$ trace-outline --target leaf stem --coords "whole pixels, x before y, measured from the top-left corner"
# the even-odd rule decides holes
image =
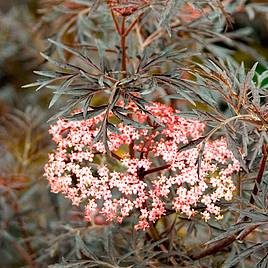
[[[139,20],[143,15],[143,13],[142,13],[138,16],[137,17],[134,21],[133,19],[133,21],[125,31],[124,34],[124,36],[128,36],[128,35],[134,27]]]
[[[152,173],[164,170],[170,167],[172,165],[168,164],[166,165],[165,165],[151,169],[148,170],[143,172],[142,175],[145,176]]]
[[[124,78],[126,77],[127,65],[127,61],[126,44],[126,28],[125,30],[126,23],[126,19],[124,16],[122,19],[121,29],[120,38],[120,43],[122,56],[121,63],[121,69]]]
[[[116,30],[119,35],[121,35],[121,34],[118,22],[116,17],[112,9],[111,8],[111,13],[112,17],[115,27]]]
[[[262,153],[263,155],[261,160],[260,165],[259,171],[255,180],[255,184],[251,194],[250,201],[248,201],[252,204],[254,204],[255,200],[254,201],[254,196],[256,196],[258,192],[259,186],[262,180],[263,175],[266,167],[266,165],[268,154],[268,149],[267,145],[263,145],[262,148]]]

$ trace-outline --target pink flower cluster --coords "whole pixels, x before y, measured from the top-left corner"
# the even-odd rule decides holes
[[[91,221],[91,215],[97,212],[102,214],[109,221],[115,220],[120,223],[132,214],[137,216],[136,229],[144,229],[171,210],[191,217],[200,212],[203,218],[207,220],[213,215],[218,219],[222,217],[218,201],[232,199],[235,187],[232,180],[232,174],[240,169],[239,163],[228,148],[224,138],[206,143],[198,173],[197,161],[200,145],[190,149],[180,150],[182,146],[199,137],[203,133],[205,126],[202,122],[182,118],[172,108],[155,102],[154,105],[146,108],[166,127],[159,127],[148,116],[136,108],[134,104],[130,104],[128,108],[133,111],[133,119],[142,123],[147,122],[152,127],[142,129],[120,124],[116,125],[122,134],[108,133],[108,145],[112,155],[106,154],[103,142],[92,143],[99,130],[103,115],[83,121],[68,121],[61,119],[55,124],[51,126],[50,132],[57,145],[56,151],[49,155],[49,160],[45,167],[45,175],[49,181],[52,192],[57,193],[61,192],[76,205],[84,204],[86,220]],[[114,120],[112,114],[109,120]]]

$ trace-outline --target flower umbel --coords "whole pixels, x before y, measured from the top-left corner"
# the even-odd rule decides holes
[[[121,133],[108,132],[108,145],[113,157],[106,154],[104,144],[100,141],[93,144],[93,140],[99,130],[99,123],[103,120],[103,115],[83,121],[68,121],[61,119],[51,127],[50,131],[57,146],[56,151],[49,155],[49,160],[45,168],[45,175],[49,181],[52,192],[62,193],[76,205],[85,204],[85,218],[90,222],[92,213],[97,212],[103,214],[108,221],[115,220],[120,223],[128,216],[137,215],[136,229],[146,229],[150,224],[163,216],[169,211],[175,211],[191,217],[200,212],[195,208],[199,205],[203,206],[202,216],[206,221],[213,215],[221,219],[219,201],[232,199],[235,187],[232,181],[232,174],[240,169],[239,163],[228,149],[224,138],[207,142],[203,154],[201,164],[198,171],[197,159],[200,151],[200,145],[190,149],[180,150],[182,146],[200,137],[204,130],[205,125],[198,121],[181,118],[172,108],[158,103],[155,103],[147,108],[154,117],[166,127],[160,127],[152,123],[150,128],[141,129],[119,123],[117,127]],[[150,118],[131,103],[128,108],[134,112],[133,115],[139,123],[150,122]],[[110,120],[114,120],[111,115]]]
[[[125,16],[129,16],[144,6],[149,3],[149,0],[107,0],[107,2],[110,8],[118,15]]]

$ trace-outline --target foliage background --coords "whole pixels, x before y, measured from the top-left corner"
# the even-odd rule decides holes
[[[211,238],[222,233],[228,225],[228,214],[222,225],[208,224],[182,219],[176,233],[171,235],[175,245],[171,247],[164,253],[160,243],[165,242],[165,238],[155,242],[147,240],[146,234],[135,234],[128,228],[120,228],[116,226],[102,226],[82,223],[83,214],[79,209],[74,207],[61,196],[50,193],[48,185],[42,176],[44,163],[47,159],[47,154],[53,146],[47,133],[48,127],[47,119],[53,115],[61,105],[60,101],[54,108],[47,109],[51,96],[48,90],[39,91],[37,95],[33,88],[21,88],[26,84],[36,80],[36,76],[33,71],[39,69],[43,62],[43,58],[38,53],[47,49],[44,39],[48,36],[51,29],[40,25],[40,14],[39,10],[42,0],[17,0],[9,1],[1,0],[0,5],[1,12],[0,19],[0,149],[1,154],[0,161],[0,267],[46,267],[50,264],[54,267],[169,267],[168,261],[165,266],[161,265],[161,259],[176,255],[180,260],[180,267],[222,267],[227,258],[236,267],[254,267],[258,261],[261,268],[267,255],[267,245],[260,244],[262,249],[257,252],[255,257],[247,258],[250,254],[256,250],[260,242],[267,240],[266,227],[252,233],[245,243],[236,243],[222,252],[198,261],[191,260],[187,254],[188,250],[207,241],[207,231],[211,232]],[[244,40],[263,57],[263,63],[257,67],[257,72],[262,73],[265,69],[265,58],[268,54],[268,19],[260,13],[252,22],[245,14],[241,14],[234,18],[234,29],[238,31],[245,27],[250,26],[253,30],[250,41]],[[251,67],[256,60],[250,54],[240,50],[235,53],[234,58],[238,61],[244,61],[247,68]],[[219,103],[223,113],[227,113],[225,103]],[[240,252],[243,258],[240,262],[236,255]],[[258,213],[256,208],[256,218],[263,220]],[[219,46],[226,47],[221,42]],[[258,212],[263,213],[263,209]]]

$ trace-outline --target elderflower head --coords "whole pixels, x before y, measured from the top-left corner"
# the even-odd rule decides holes
[[[201,145],[188,149],[180,150],[181,146],[201,137],[205,127],[204,123],[194,120],[185,119],[177,115],[178,111],[157,102],[147,108],[154,117],[166,126],[160,128],[142,129],[120,123],[117,127],[122,134],[117,134],[108,131],[108,145],[111,152],[118,156],[115,160],[107,156],[104,145],[101,141],[93,143],[94,138],[98,133],[99,127],[104,115],[82,121],[68,121],[61,119],[49,129],[57,146],[55,152],[50,154],[48,162],[45,167],[45,174],[51,186],[51,192],[62,193],[76,205],[85,204],[85,219],[91,222],[91,215],[97,211],[103,215],[107,221],[116,221],[120,223],[127,217],[131,215],[137,215],[136,229],[147,229],[150,223],[154,222],[171,210],[191,217],[198,213],[197,204],[204,207],[200,214],[206,221],[213,215],[219,220],[222,216],[218,205],[220,200],[228,200],[232,198],[235,187],[232,180],[232,174],[240,169],[239,163],[227,147],[226,140],[222,138],[206,143],[198,171],[197,160]],[[128,109],[132,110],[136,120],[142,123],[147,121],[147,116],[130,103]]]

